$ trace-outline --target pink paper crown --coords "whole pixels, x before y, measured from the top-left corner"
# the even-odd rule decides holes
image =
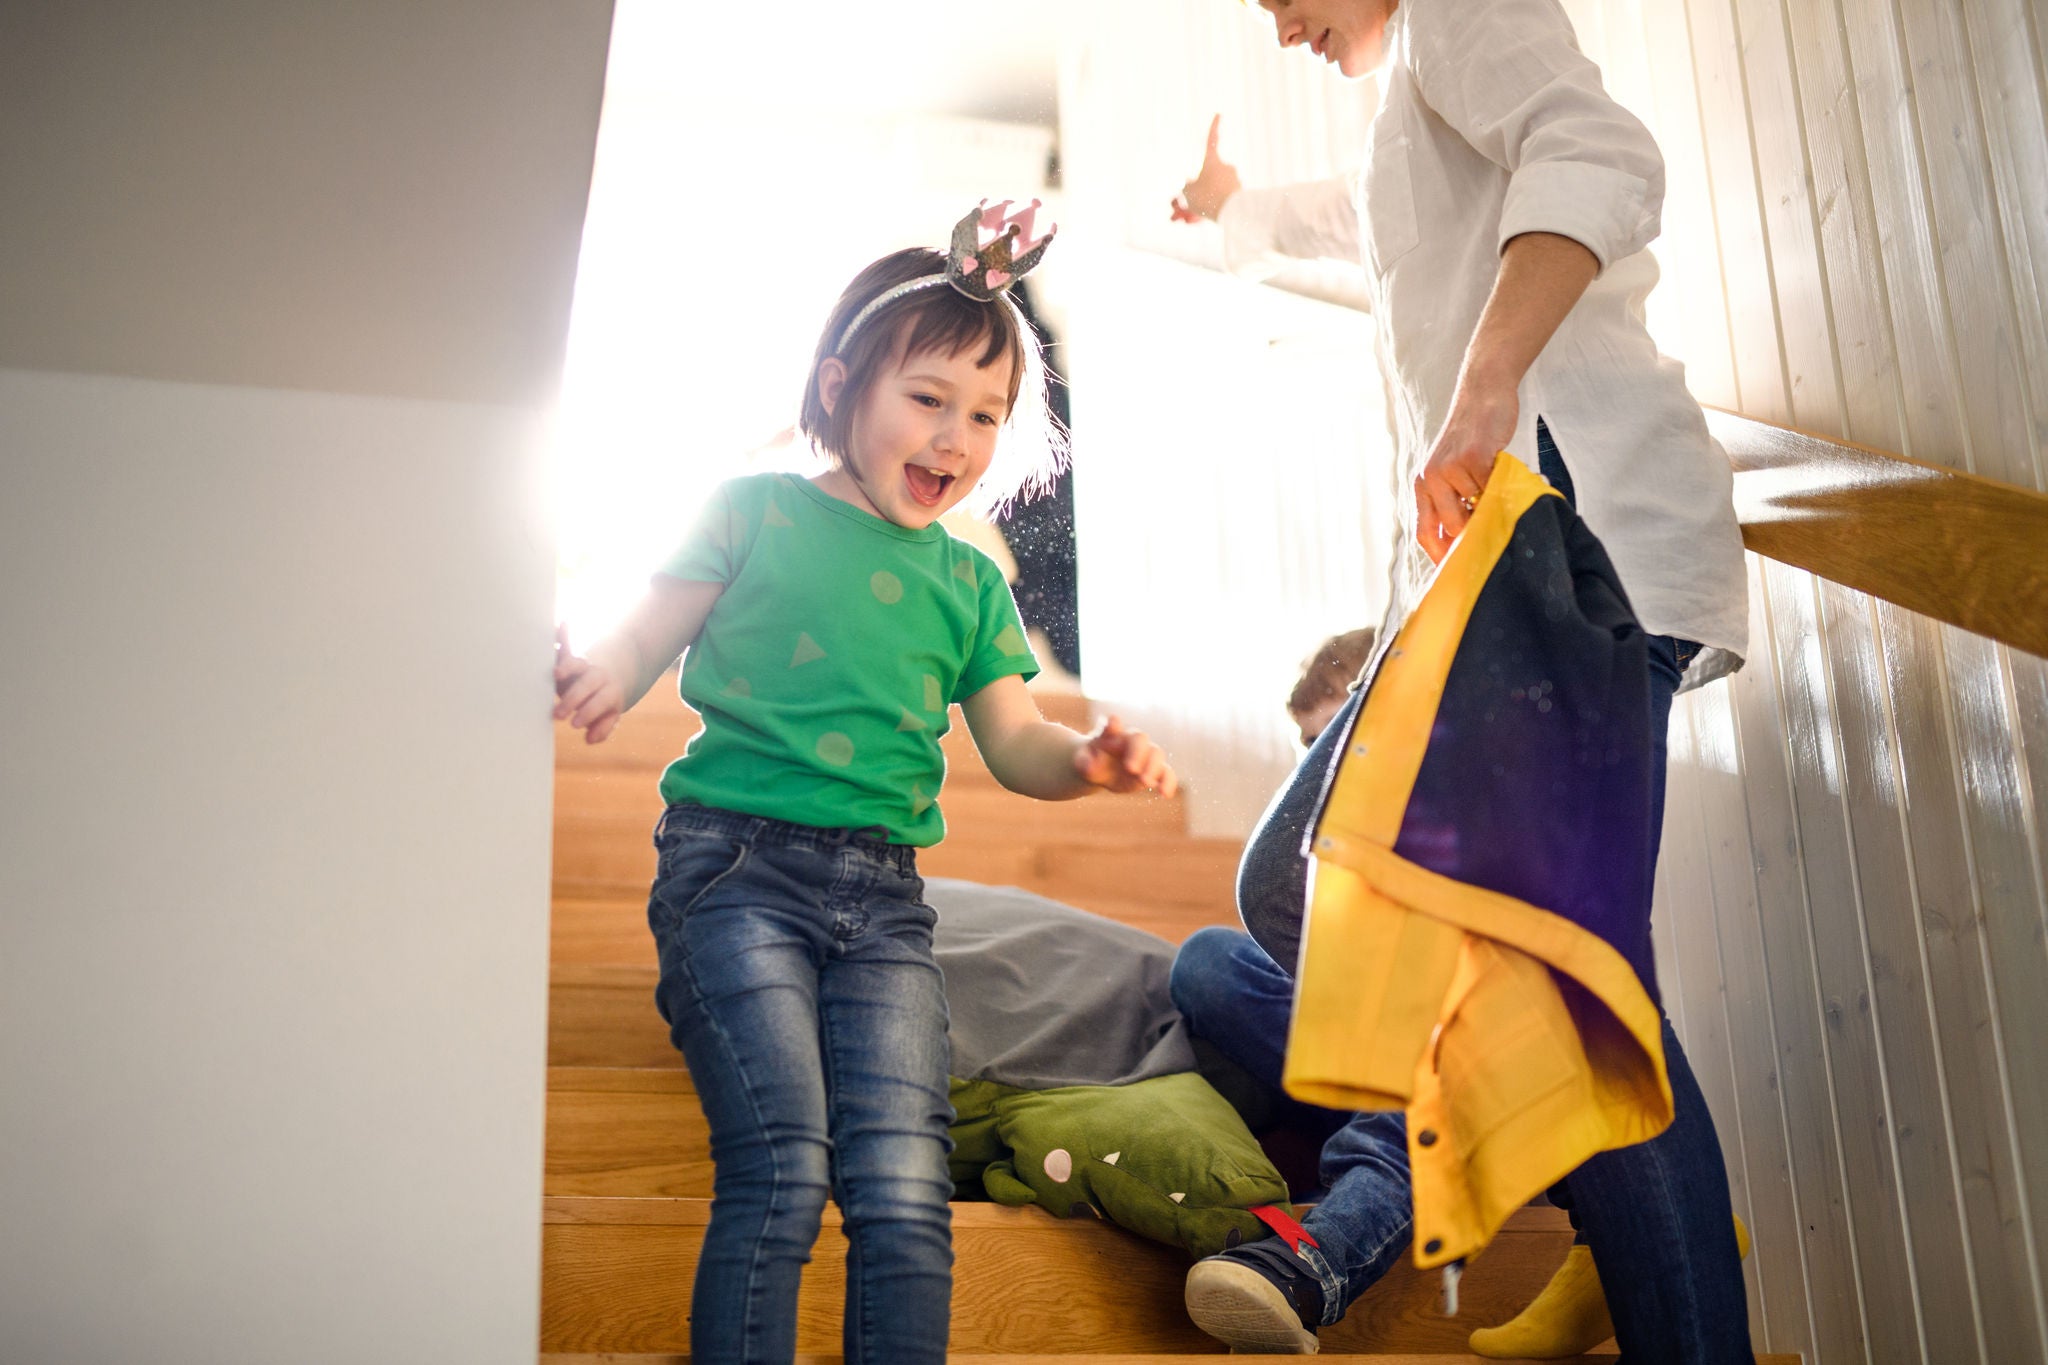
[[[1058,228],[1049,228],[1043,237],[1031,236],[1041,201],[1035,199],[1016,215],[1009,212],[1012,201],[1006,200],[991,208],[983,199],[954,226],[946,271],[900,283],[869,301],[843,330],[834,348],[834,355],[843,355],[855,334],[881,309],[908,294],[946,283],[977,301],[992,302],[1039,263]]]

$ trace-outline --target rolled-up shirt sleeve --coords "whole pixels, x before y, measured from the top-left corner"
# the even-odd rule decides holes
[[[1594,254],[1602,268],[1647,246],[1658,233],[1665,182],[1662,158],[1647,128],[1603,90],[1597,66],[1579,51],[1566,16],[1555,0],[1472,0],[1464,5],[1417,4],[1410,31],[1412,71],[1426,103],[1481,154],[1509,171],[1497,245],[1528,231],[1554,233],[1578,241]]]
[[[1291,259],[1337,259],[1356,263],[1359,258],[1359,231],[1355,195],[1355,178],[1349,176],[1272,188],[1239,190],[1226,203],[1216,219],[1223,231],[1226,266],[1234,273],[1254,277],[1270,274]]]

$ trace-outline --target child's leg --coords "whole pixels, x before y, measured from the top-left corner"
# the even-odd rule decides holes
[[[1181,945],[1170,968],[1170,996],[1194,1034],[1206,1039],[1265,1086],[1279,1092],[1293,1002],[1294,980],[1248,934],[1218,925],[1199,929]]]
[[[795,1353],[798,1281],[816,1240],[828,1189],[829,1154],[822,1061],[818,1050],[817,965],[829,942],[830,921],[785,878],[758,874],[774,861],[745,838],[670,817],[657,838],[662,861],[648,912],[662,958],[657,1001],[689,1068],[709,1125],[715,1171],[715,1200],[696,1274],[690,1312],[691,1360],[710,1365],[790,1361]]]
[[[930,952],[934,912],[920,902],[922,883],[889,853],[877,858],[850,849],[836,950],[820,977],[820,1009],[834,1151],[833,1189],[844,1216],[849,1255],[843,1350],[847,1365],[944,1365],[948,1340],[951,1286],[950,1194],[947,1015],[942,978]],[[874,880],[861,888],[850,884],[857,858],[874,871]]]

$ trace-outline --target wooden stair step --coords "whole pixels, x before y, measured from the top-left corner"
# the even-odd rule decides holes
[[[1041,1210],[964,1202],[953,1206],[955,1269],[952,1340],[958,1354],[1031,1352],[1066,1356],[1080,1352],[1214,1354],[1218,1345],[1186,1320],[1181,1289],[1189,1261],[1185,1254],[1097,1220],[1057,1219]],[[674,1352],[687,1350],[686,1304],[711,1201],[691,1198],[632,1199],[556,1197],[545,1200],[541,1350],[551,1352]],[[1460,1352],[1472,1327],[1506,1320],[1540,1290],[1564,1255],[1572,1233],[1557,1209],[1519,1210],[1463,1279],[1461,1316],[1452,1320],[1438,1313],[1439,1277],[1402,1260],[1354,1306],[1343,1323],[1322,1332],[1326,1351]],[[798,1350],[827,1353],[838,1346],[844,1289],[844,1242],[835,1210],[828,1208],[798,1306]]]
[[[655,946],[646,921],[646,889],[595,896],[556,896],[551,921],[551,960],[558,965],[627,965],[651,968],[656,964]],[[1085,893],[1064,901],[1118,922],[1178,944],[1200,927],[1216,924],[1238,925],[1234,906],[1185,906],[1148,901],[1142,898]]]
[[[547,1095],[544,1191],[549,1196],[711,1198],[714,1185],[707,1124],[687,1070],[550,1068]]]
[[[964,829],[918,855],[921,873],[1019,887],[1086,909],[1134,901],[1201,912],[1201,922],[1234,922],[1234,881],[1242,847],[1233,841],[1139,836],[1099,837],[1096,831],[1078,830],[1038,840],[1025,840],[997,831]],[[648,829],[607,828],[572,815],[558,818],[553,877],[554,895],[570,900],[644,896],[656,866]]]
[[[962,782],[956,773],[947,780],[941,800],[949,832],[1001,832],[1021,838],[1093,837],[1099,841],[1127,837],[1184,838],[1185,814],[1180,798],[1165,799],[1149,793],[1120,796],[1096,795],[1065,801],[1042,801],[1010,791],[993,782]],[[578,834],[583,830],[622,831],[648,838],[660,810],[657,771],[558,771],[555,786],[555,810],[559,829]]]
[[[654,966],[557,965],[552,969],[549,989],[548,1062],[551,1067],[588,1067],[682,1069],[684,1061],[670,1042],[667,1029],[654,1006],[653,993],[658,974]]]
[[[646,920],[646,894],[644,889],[634,894],[621,893],[596,897],[554,897],[551,918],[551,962],[558,967],[565,965],[612,965],[651,968],[657,963],[656,948]]]

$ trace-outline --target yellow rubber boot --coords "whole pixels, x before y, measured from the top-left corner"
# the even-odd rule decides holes
[[[1538,1297],[1508,1322],[1497,1327],[1477,1329],[1469,1335],[1469,1347],[1475,1354],[1492,1359],[1559,1359],[1583,1354],[1611,1337],[1614,1330],[1589,1246],[1572,1245],[1566,1259]],[[1739,1216],[1733,1217],[1739,1257],[1746,1260],[1752,1247],[1748,1231]]]

